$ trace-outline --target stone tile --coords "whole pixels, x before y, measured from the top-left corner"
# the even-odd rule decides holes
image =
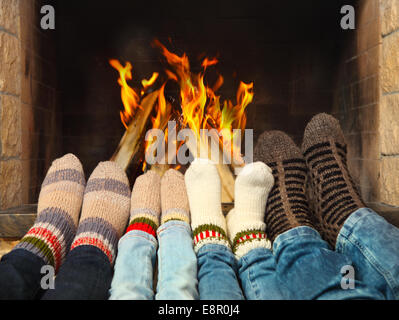
[[[386,35],[394,31],[399,29],[399,1],[395,0],[380,0],[380,4],[381,22],[382,35]]]
[[[381,163],[380,181],[381,199],[380,199],[383,203],[396,206],[399,206],[399,185],[398,181],[399,173],[399,157],[383,157]]]
[[[16,36],[20,35],[19,34],[20,25],[19,6],[19,1],[17,0],[5,0],[0,1],[0,26],[9,32],[10,32]]]
[[[20,44],[17,38],[7,33],[0,31],[0,91],[5,92],[16,95],[20,95],[20,72],[21,68],[19,51],[20,53]]]
[[[381,137],[381,153],[387,155],[399,155],[399,94],[392,94],[383,96],[380,106],[380,123],[379,130]]]
[[[0,185],[0,209],[3,210],[22,205],[21,189],[22,185],[22,166],[20,160],[10,160],[6,161],[0,161],[0,174],[2,181]]]
[[[4,95],[0,95],[0,105],[1,109],[0,113],[1,119],[1,124],[0,128],[1,136],[1,154],[2,158],[19,157],[21,153],[21,111],[20,100],[12,96]]]
[[[399,32],[398,32],[384,38],[382,46],[381,69],[381,84],[382,92],[385,93],[395,92],[399,91]]]

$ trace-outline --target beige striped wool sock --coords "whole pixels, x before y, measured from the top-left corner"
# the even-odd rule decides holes
[[[89,178],[84,194],[82,212],[76,236],[71,247],[71,250],[83,245],[92,245],[97,247],[102,250],[112,264],[115,260],[118,240],[123,233],[128,221],[130,205],[130,190],[128,178],[123,170],[114,162],[108,161],[99,163]]]
[[[161,209],[161,179],[159,175],[153,171],[148,171],[148,172],[138,177],[135,182],[132,193],[131,202],[130,221],[129,226],[126,232],[129,232],[133,230],[140,230],[148,233],[156,237],[156,231],[159,226],[159,220]]]
[[[38,214],[34,225],[22,239],[15,249],[24,249],[29,251],[41,258],[48,264],[53,266],[58,270],[70,248],[73,238],[75,235],[83,198],[83,194],[85,186],[85,179],[82,166],[78,158],[71,154],[68,154],[54,161],[49,169],[43,182],[38,201]]]
[[[161,183],[161,200],[162,208],[161,225],[171,220],[180,220],[190,224],[190,218],[189,205],[185,182],[184,179],[184,175],[178,171],[173,169],[171,169],[166,172],[162,178]]]

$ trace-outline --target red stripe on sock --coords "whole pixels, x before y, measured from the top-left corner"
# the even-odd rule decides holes
[[[51,244],[53,249],[55,260],[56,265],[56,269],[58,269],[58,267],[61,263],[61,254],[62,248],[60,243],[58,240],[57,236],[49,230],[45,228],[39,227],[32,227],[27,234],[27,235],[31,235],[35,237],[40,236],[45,238],[45,241]]]
[[[71,251],[72,250],[77,247],[83,245],[90,245],[95,246],[105,253],[112,264],[113,259],[111,251],[107,249],[107,248],[102,241],[96,238],[87,237],[83,237],[75,240],[71,247]]]
[[[156,237],[156,233],[154,229],[151,226],[151,225],[141,222],[137,222],[139,223],[134,223],[128,227],[126,233],[133,230],[138,230],[143,231]]]

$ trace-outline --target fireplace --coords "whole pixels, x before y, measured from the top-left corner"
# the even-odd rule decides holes
[[[300,145],[305,125],[318,112],[331,113],[339,119],[349,144],[349,164],[364,199],[396,224],[399,220],[399,97],[399,47],[398,2],[389,0],[311,1],[204,1],[199,5],[194,2],[180,1],[139,2],[122,0],[104,1],[4,0],[0,7],[0,47],[1,151],[0,168],[2,179],[0,186],[0,237],[20,237],[34,220],[35,205],[43,178],[53,159],[70,152],[76,154],[83,164],[87,178],[99,161],[111,159],[125,130],[118,113],[123,109],[117,72],[109,65],[109,59],[118,59],[123,64],[128,61],[133,65],[132,86],[164,68],[160,51],[151,44],[157,39],[178,55],[189,55],[193,71],[200,71],[199,61],[206,56],[219,58],[217,69],[224,77],[224,83],[219,92],[224,98],[234,99],[240,81],[254,84],[254,100],[247,108],[247,128],[254,129],[254,141],[265,130],[284,130]],[[340,25],[342,5],[353,5],[356,13],[356,30],[343,30]],[[55,8],[56,30],[42,30],[40,26],[42,5],[51,5]],[[137,167],[128,172],[131,182],[141,172]],[[178,92],[171,87],[167,93],[170,98],[178,97]]]

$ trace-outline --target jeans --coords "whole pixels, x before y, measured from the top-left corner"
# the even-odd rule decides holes
[[[193,247],[192,234],[190,226],[186,222],[173,220],[167,222],[158,228],[157,234],[159,243],[158,258],[158,278],[155,299],[160,300],[189,300],[198,298],[197,283],[197,262]],[[110,291],[110,299],[114,300],[118,299],[127,300],[154,300],[153,279],[156,259],[157,247],[157,240],[151,235],[145,232],[138,230],[133,230],[124,235],[120,240],[118,246],[118,254],[115,265],[115,272]]]
[[[251,300],[276,300],[289,299],[290,295],[284,283],[280,282],[277,276],[276,269],[276,263],[275,258],[271,250],[263,248],[257,248],[250,251],[238,261],[238,272],[246,299]]]
[[[201,300],[243,300],[244,298],[237,276],[238,267],[236,258],[230,249],[223,245],[215,244],[206,244],[200,248],[197,254],[198,262],[198,282],[199,296]]]
[[[94,246],[86,245],[77,247],[68,253],[66,260],[61,266],[55,280],[55,289],[50,289],[45,292],[42,298],[44,300],[106,300],[108,297],[108,291],[111,283],[113,272],[111,264],[106,255],[98,248]]]
[[[360,279],[367,285],[376,289],[385,296],[386,299],[399,299],[399,229],[392,225],[372,210],[368,208],[361,208],[353,213],[346,221],[337,239],[336,247],[336,251],[346,255],[350,257],[354,264],[356,277]]]
[[[43,260],[27,250],[21,249],[16,249],[3,256],[0,263],[0,300],[34,300],[41,292],[40,282],[43,275],[41,273],[41,268],[46,264]]]
[[[0,299],[15,300],[31,300],[41,298],[45,300],[66,299],[76,300],[80,299],[84,300],[91,299],[107,299],[108,291],[112,277],[112,270],[110,262],[104,253],[94,246],[81,246],[69,252],[55,279],[54,288],[43,291],[40,283],[45,274],[40,271],[45,264],[43,260],[27,250],[21,249],[13,250],[2,258],[0,264]]]
[[[276,261],[276,266],[277,276],[280,282],[284,283],[288,290],[292,299],[302,299],[306,300],[321,299],[335,300],[354,299],[384,299],[384,296],[373,287],[370,283],[366,283],[357,276],[354,280],[354,289],[343,289],[340,282],[345,281],[341,272],[343,267],[354,267],[350,256],[331,250],[326,242],[322,240],[318,232],[312,228],[305,226],[300,226],[280,234],[275,240],[273,246],[273,250]]]

